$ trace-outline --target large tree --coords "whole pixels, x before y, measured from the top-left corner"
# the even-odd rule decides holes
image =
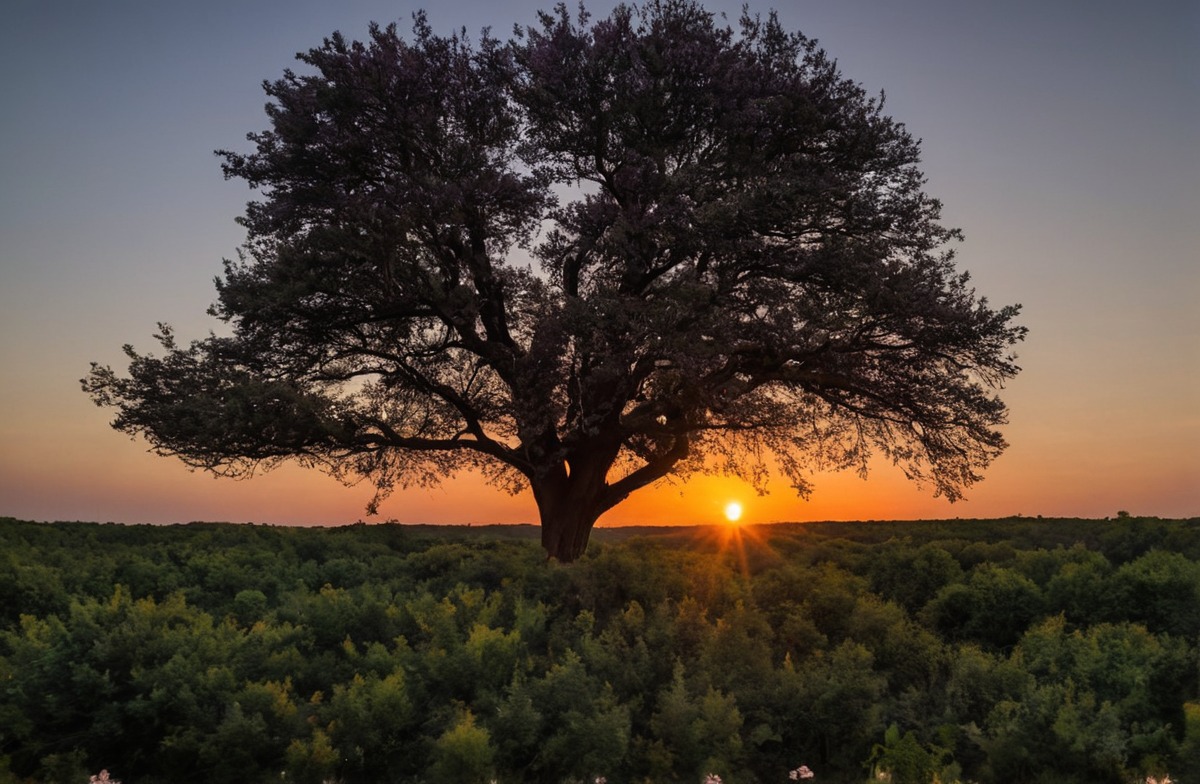
[[[375,484],[380,499],[396,486],[437,482],[460,469],[476,469],[507,490],[531,487],[541,518],[543,544],[551,556],[567,562],[582,554],[596,518],[636,490],[674,473],[729,471],[761,486],[773,465],[804,495],[811,466],[865,469],[873,453],[954,500],[1002,450],[1006,408],[993,392],[1018,371],[1010,351],[1025,331],[1012,323],[1017,307],[991,308],[954,268],[951,245],[959,233],[939,224],[940,203],[925,193],[917,142],[808,38],[784,31],[776,19],[745,15],[735,31],[690,0],[653,0],[598,21],[560,6],[508,40],[437,36],[419,14],[410,38],[374,25],[365,43],[334,35],[298,58],[306,67],[267,84],[269,129],[249,136],[252,152],[222,152],[226,177],[243,179],[260,194],[240,219],[249,235],[237,261],[227,261],[212,311],[228,328],[184,347],[162,326],[163,357],[126,350],[131,361],[127,377],[95,364],[83,385],[99,404],[117,407],[116,429],[145,436],[155,451],[217,473],[239,475],[289,459]]]

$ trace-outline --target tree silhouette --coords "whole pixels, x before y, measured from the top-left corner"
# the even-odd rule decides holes
[[[689,0],[656,0],[598,21],[560,6],[508,40],[437,36],[419,13],[410,39],[374,24],[365,43],[335,35],[298,57],[307,68],[267,84],[269,129],[249,136],[253,153],[222,152],[226,177],[243,179],[260,194],[240,219],[249,235],[237,261],[227,261],[212,311],[230,329],[184,347],[161,325],[162,358],[128,348],[128,377],[96,364],[82,383],[98,404],[116,406],[115,428],[146,437],[155,451],[220,474],[241,475],[291,458],[349,480],[369,478],[381,498],[398,485],[435,483],[459,469],[477,469],[505,489],[533,488],[548,554],[566,562],[581,555],[596,518],[636,490],[674,473],[728,471],[761,486],[773,463],[803,495],[811,466],[864,469],[876,453],[955,500],[1006,445],[997,430],[1007,411],[992,391],[1017,372],[1010,349],[1025,331],[1012,323],[1018,307],[990,308],[955,270],[949,245],[960,234],[939,224],[940,202],[924,194],[918,143],[809,39],[783,30],[776,18],[744,15],[735,31]]]

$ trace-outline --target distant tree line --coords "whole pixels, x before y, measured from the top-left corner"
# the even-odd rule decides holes
[[[0,521],[0,782],[83,782],[103,768],[127,784],[215,782],[701,782],[711,773],[727,784],[783,782],[804,764],[819,782],[1127,782],[1170,774],[1172,782],[1200,782],[1200,522],[1124,517],[1111,521],[1017,519],[928,523],[822,524],[734,529],[599,530],[586,556],[570,567],[546,561],[534,528],[417,528],[390,524],[319,529],[210,524],[166,527]]]

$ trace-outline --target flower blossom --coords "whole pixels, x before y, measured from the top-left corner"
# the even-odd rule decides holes
[[[789,772],[789,780],[795,781],[815,778],[814,772],[806,765],[802,765],[796,769]]]

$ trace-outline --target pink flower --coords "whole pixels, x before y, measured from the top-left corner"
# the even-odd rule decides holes
[[[795,781],[806,779],[812,779],[816,777],[813,771],[805,765],[801,765],[800,767],[789,772],[789,779]]]
[[[718,774],[708,773],[705,778],[703,784],[723,784],[722,780]]]
[[[92,775],[89,780],[89,784],[121,784],[120,780],[112,779],[111,780],[108,772],[105,768],[97,775]]]

